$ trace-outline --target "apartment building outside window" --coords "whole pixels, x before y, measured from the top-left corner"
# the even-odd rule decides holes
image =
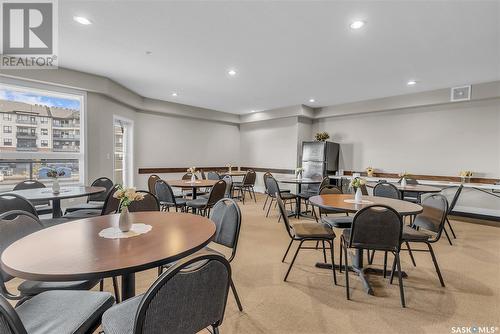
[[[10,126],[3,126],[3,133],[12,133],[12,127]]]

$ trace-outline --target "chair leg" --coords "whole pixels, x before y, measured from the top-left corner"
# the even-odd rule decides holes
[[[341,238],[339,248],[339,272],[342,273],[342,265],[343,261],[342,256],[343,248],[342,244],[343,242],[343,238],[341,235]]]
[[[410,257],[414,266],[416,267],[416,263],[411,249],[409,243],[410,242],[405,241],[406,246],[407,246]]]
[[[115,296],[115,300],[117,304],[118,303],[122,300],[120,298],[120,294],[119,290],[117,277],[113,276],[115,277],[112,277],[113,287]]]
[[[400,293],[401,302],[403,309],[405,306],[405,300],[403,283],[401,265],[400,263],[399,252],[396,252],[395,255],[397,265],[398,273],[398,277]]]
[[[239,311],[242,312],[243,310],[240,300],[233,282],[231,278],[230,283],[231,289],[236,300]]]
[[[213,332],[213,334],[219,334],[219,330],[218,327],[212,326]]]
[[[456,236],[453,229],[451,224],[448,218],[449,217],[446,217],[446,221],[449,228],[452,234],[454,239],[456,239]]]
[[[394,283],[393,282],[394,274],[396,266],[396,257],[395,257],[393,262],[392,267],[390,279],[390,284]]]
[[[383,277],[386,278],[387,272],[387,251],[385,251],[384,254],[384,262]]]
[[[291,247],[294,240],[292,238],[288,246],[281,262],[283,263],[284,262],[289,251]]]
[[[373,262],[375,251],[376,250],[372,250],[371,256],[369,251],[367,251],[368,260],[368,264],[369,262],[370,266]]]
[[[270,201],[266,215],[267,218],[269,215],[270,210],[274,199],[272,198],[271,197],[271,201]]]
[[[163,270],[163,266],[159,266],[158,269],[158,276],[160,276],[162,274]]]
[[[325,242],[323,239],[322,244],[323,252],[324,262],[325,263],[327,263],[326,256]]]
[[[99,291],[100,291],[102,292],[104,288],[104,279],[101,279],[100,282],[99,287]]]
[[[428,247],[431,254],[432,259],[438,276],[442,287],[445,287],[445,284],[440,271],[433,249],[430,243],[426,243]]]
[[[334,285],[337,285],[337,281],[335,268],[334,255],[334,239],[330,240],[332,241],[327,241],[330,246],[331,260],[332,264],[332,268],[334,283]],[[326,264],[326,261],[325,262]]]
[[[250,188],[251,193],[252,191],[254,201],[256,204],[256,198],[253,186]]]
[[[263,210],[265,210],[269,196],[270,195],[266,195],[265,202],[263,206]]]
[[[304,241],[305,240],[301,240],[299,245],[296,251],[291,263],[290,264],[286,274],[284,278],[284,281],[286,281],[289,274],[294,263],[299,252]]]
[[[445,226],[443,226],[443,230],[445,234],[450,245],[453,245],[451,240],[449,236]]]
[[[348,263],[347,248],[343,246],[345,266],[345,278],[346,292],[346,296],[347,300],[350,300],[349,283],[349,279],[348,274],[349,270],[348,267]]]

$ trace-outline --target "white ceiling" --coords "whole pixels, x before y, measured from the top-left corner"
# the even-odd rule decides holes
[[[242,113],[300,104],[316,107],[441,88],[464,84],[500,80],[500,1],[494,1],[254,1],[65,1],[60,1],[60,66],[106,76],[146,97],[178,102],[233,113]],[[350,21],[360,19],[367,21],[365,28],[354,31],[349,28]],[[86,16],[94,23],[84,27],[71,19],[74,15]],[[226,71],[231,68],[238,70],[236,77],[229,77]],[[419,81],[416,86],[409,87],[405,84],[410,78]],[[170,95],[173,91],[178,92],[177,98]],[[307,102],[314,97],[315,103]]]

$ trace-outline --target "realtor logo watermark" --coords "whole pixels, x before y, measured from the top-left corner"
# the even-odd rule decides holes
[[[58,21],[57,0],[0,0],[0,15],[2,22],[0,26],[1,32],[0,68],[5,69],[55,69],[58,65]]]
[[[451,327],[451,333],[454,334],[490,334],[499,333],[499,328],[496,326],[455,326]]]

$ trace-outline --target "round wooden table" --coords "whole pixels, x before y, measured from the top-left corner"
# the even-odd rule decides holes
[[[281,183],[292,184],[296,184],[297,186],[297,194],[300,194],[302,191],[302,184],[320,184],[322,181],[322,179],[312,178],[281,178],[276,180]],[[309,218],[313,217],[306,214],[302,214],[301,209],[301,202],[299,197],[297,195],[296,200],[296,208],[295,213],[292,214],[292,216],[296,216],[297,218],[300,216],[304,216]]]
[[[214,184],[219,181],[215,180],[201,179],[203,180],[197,180],[194,182],[189,181],[191,180],[166,180],[167,183],[172,187],[177,187],[181,188],[190,189],[192,190],[192,198],[196,200],[197,194],[197,189],[200,188],[208,188],[213,186]]]
[[[199,250],[209,243],[216,231],[215,226],[208,218],[185,213],[151,212],[130,213],[134,223],[143,223],[153,226],[151,231],[134,237],[117,239],[109,239],[98,236],[99,232],[108,227],[118,226],[119,214],[88,218],[54,226],[31,234],[15,242],[4,251],[1,257],[2,269],[13,276],[29,280],[42,281],[68,281],[97,279],[122,275],[122,298],[126,299],[135,295],[135,272],[157,267],[178,260]]]
[[[100,187],[72,186],[66,187],[61,187],[59,194],[53,193],[51,188],[41,188],[10,191],[4,194],[15,194],[23,197],[29,201],[46,200],[51,200],[53,209],[53,218],[58,218],[62,216],[61,205],[61,200],[64,199],[83,197],[94,194],[105,192],[107,188]]]
[[[411,215],[415,215],[423,211],[423,207],[418,204],[402,200],[388,198],[375,196],[363,196],[362,199],[367,203],[359,204],[353,203],[354,199],[354,195],[350,194],[329,194],[325,195],[319,195],[308,198],[311,204],[327,210],[330,209],[340,210],[351,213],[355,213],[365,207],[372,205],[385,205],[391,207],[403,216]],[[358,273],[366,292],[371,295],[375,294],[365,274],[375,274],[379,275],[383,274],[382,270],[373,268],[364,267],[363,262],[363,249],[356,249],[352,261],[351,270]],[[332,269],[331,265],[323,263],[317,263],[316,266],[320,268]],[[403,277],[407,277],[406,273],[402,272]]]
[[[222,175],[228,175],[232,177],[239,177],[244,176],[248,173],[245,171],[236,171],[238,170],[234,171],[229,172],[229,171],[219,173]]]

